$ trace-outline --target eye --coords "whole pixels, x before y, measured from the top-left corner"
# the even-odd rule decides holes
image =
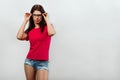
[[[43,15],[41,14],[33,14],[33,16],[38,16],[38,17]]]

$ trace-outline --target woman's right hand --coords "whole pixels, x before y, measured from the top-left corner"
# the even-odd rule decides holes
[[[32,14],[30,13],[25,13],[24,18],[26,19],[24,20],[28,22]]]

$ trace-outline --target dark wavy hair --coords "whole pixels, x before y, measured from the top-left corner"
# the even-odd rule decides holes
[[[33,14],[34,11],[36,10],[42,12],[40,13],[45,13],[45,11],[43,7],[41,6],[43,5],[35,4],[31,9],[30,13]],[[30,18],[28,27],[26,31],[27,33],[34,28],[35,28],[35,24],[34,23],[32,15],[31,17]],[[43,16],[42,15],[42,19],[39,24],[39,25],[41,29],[41,32],[45,31],[44,30],[45,25],[46,27],[46,23]]]

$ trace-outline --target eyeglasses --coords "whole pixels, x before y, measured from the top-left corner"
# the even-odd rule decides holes
[[[37,16],[38,17],[42,16],[42,14],[32,14],[35,18]]]

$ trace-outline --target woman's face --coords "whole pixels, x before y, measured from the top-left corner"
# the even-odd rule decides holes
[[[38,24],[42,19],[42,13],[40,11],[36,10],[35,10],[32,15],[33,16],[33,20],[35,24]]]

